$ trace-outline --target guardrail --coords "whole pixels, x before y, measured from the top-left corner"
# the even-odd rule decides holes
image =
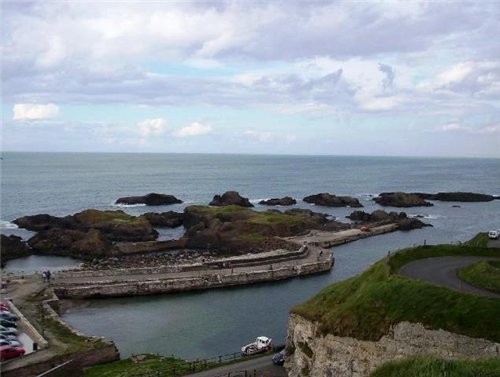
[[[227,364],[238,361],[247,360],[255,357],[259,357],[270,353],[257,354],[252,356],[243,356],[238,352],[215,356],[210,358],[192,361],[179,365],[173,364],[165,367],[160,370],[146,372],[142,371],[135,374],[129,374],[130,377],[178,377],[211,369]],[[253,377],[257,376],[257,370],[240,370],[214,375],[212,377]]]

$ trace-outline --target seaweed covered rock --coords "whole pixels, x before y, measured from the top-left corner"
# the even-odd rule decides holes
[[[436,194],[422,193],[414,193],[424,199],[431,200],[441,201],[462,202],[488,202],[499,198],[492,195],[478,193],[466,192],[440,192]]]
[[[155,240],[158,234],[152,227],[148,220],[143,217],[136,217],[128,214],[122,211],[102,211],[91,209],[87,209],[72,216],[78,225],[77,229],[86,230],[93,228],[101,231],[110,241],[130,241],[134,242]]]
[[[356,222],[371,226],[377,226],[392,223],[396,223],[399,230],[405,230],[419,229],[426,226],[433,226],[425,223],[416,218],[409,218],[405,212],[386,212],[382,210],[375,210],[371,214],[361,211],[355,211],[346,217]]]
[[[0,247],[1,251],[0,256],[0,263],[2,267],[4,266],[7,261],[13,259],[27,256],[31,254],[32,252],[31,248],[21,239],[23,238],[13,235],[7,236],[1,233],[0,238]]]
[[[158,227],[175,228],[183,225],[183,220],[184,216],[183,213],[179,213],[174,211],[167,211],[169,212],[157,213],[151,212],[141,215],[146,218],[153,227]]]
[[[294,205],[297,203],[295,199],[291,197],[287,196],[286,197],[280,198],[274,198],[266,200],[262,200],[258,203],[262,205],[274,206],[278,205],[283,206],[287,206]]]
[[[319,229],[328,221],[324,216],[315,215],[310,211],[290,213],[284,213],[274,210],[259,212],[233,205],[224,207],[188,206],[184,212],[184,225],[187,229],[184,236],[187,240],[187,247],[206,249],[215,249],[219,251],[236,254],[250,252],[266,251],[270,248],[294,248],[298,247],[276,237],[292,236],[306,233],[312,229]]]
[[[358,207],[364,207],[357,198],[346,196],[337,196],[333,194],[325,193],[318,193],[320,194],[311,195],[303,198],[303,202],[311,203],[317,205],[331,207],[346,207],[346,206],[355,208]]]
[[[383,206],[402,207],[434,206],[433,204],[427,201],[417,194],[406,193],[402,192],[387,192],[379,194],[379,196],[373,199],[376,203]]]
[[[87,231],[75,230],[69,229],[53,228],[51,229],[42,231],[37,234],[28,240],[28,243],[35,252],[43,254],[73,256],[86,259],[108,255],[112,252],[112,245],[97,229],[91,229]]]
[[[238,192],[234,191],[227,191],[221,196],[216,194],[213,199],[208,205],[215,206],[224,206],[235,205],[243,207],[254,207],[252,203],[250,203],[249,199],[241,196]]]
[[[76,224],[71,216],[62,217],[58,217],[46,214],[36,214],[38,215],[24,216],[11,221],[19,227],[32,231],[40,231],[45,230],[56,227],[61,228],[75,228]]]
[[[173,204],[182,203],[181,200],[172,195],[154,193],[150,193],[143,196],[136,196],[122,197],[116,200],[115,204],[135,205],[140,204],[144,204],[150,206],[168,205]]]

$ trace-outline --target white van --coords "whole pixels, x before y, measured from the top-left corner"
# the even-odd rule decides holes
[[[498,239],[500,236],[500,232],[495,230],[491,230],[493,231],[489,231],[488,235],[490,239]]]

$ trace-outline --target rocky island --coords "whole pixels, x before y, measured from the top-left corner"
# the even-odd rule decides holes
[[[149,206],[155,206],[175,204],[182,203],[182,200],[179,199],[172,195],[154,193],[150,193],[143,196],[134,196],[122,197],[116,200],[115,204],[133,205],[142,204]]]
[[[364,207],[357,198],[346,196],[337,196],[333,194],[327,193],[318,193],[320,194],[311,195],[303,198],[303,201],[309,203],[321,206],[332,207]]]

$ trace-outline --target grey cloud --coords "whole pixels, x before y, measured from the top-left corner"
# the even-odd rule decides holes
[[[383,72],[385,75],[385,77],[382,82],[384,89],[392,88],[395,76],[395,74],[391,66],[385,64],[379,63],[378,66],[379,71]]]

